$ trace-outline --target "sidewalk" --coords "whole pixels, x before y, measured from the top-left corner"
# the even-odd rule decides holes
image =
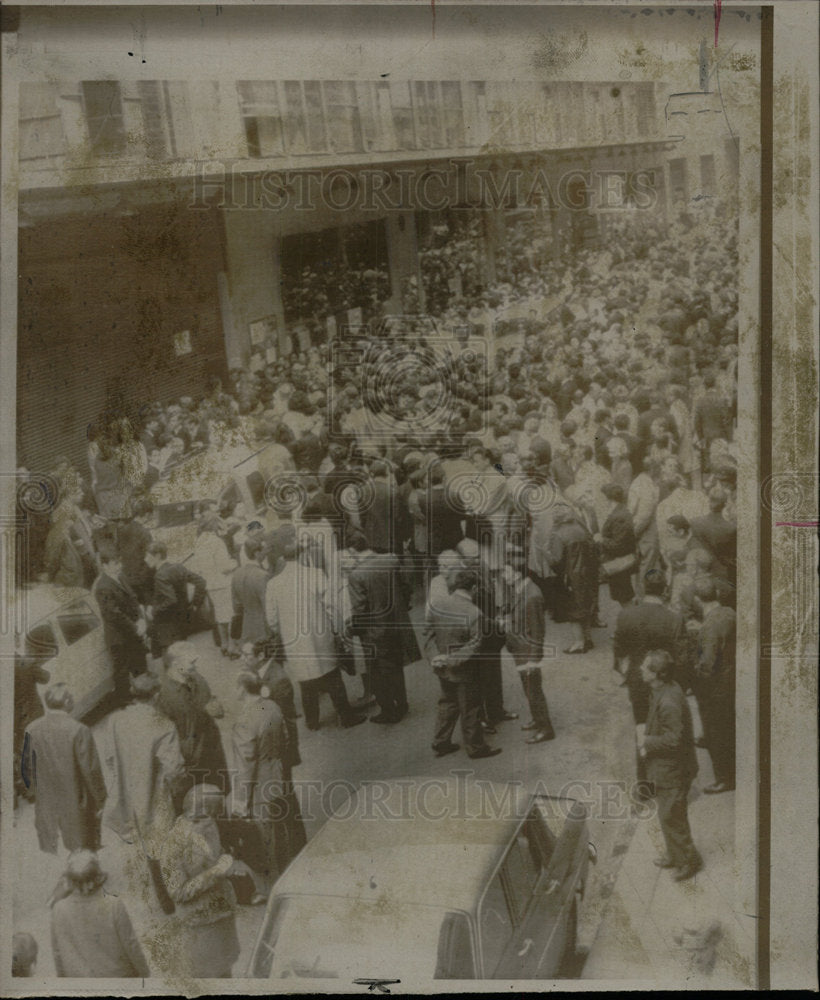
[[[665,852],[663,838],[657,818],[636,819],[634,832],[614,884],[608,905],[582,972],[584,980],[612,979],[647,980],[655,987],[727,989],[750,988],[754,982],[754,918],[736,910],[737,880],[735,861],[734,792],[711,797],[699,791],[712,778],[707,752],[698,751],[701,772],[690,797],[689,816],[695,842],[704,859],[704,869],[688,882],[676,883],[671,872],[654,867],[652,860]]]

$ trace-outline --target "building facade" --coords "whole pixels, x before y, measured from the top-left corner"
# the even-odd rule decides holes
[[[332,336],[340,323],[366,320],[375,302],[390,314],[408,310],[408,288],[417,292],[412,308],[425,309],[422,257],[442,223],[469,231],[480,246],[482,280],[491,285],[509,225],[525,216],[540,230],[550,254],[604,239],[609,218],[638,208],[664,216],[680,201],[714,191],[732,168],[730,151],[717,161],[693,150],[681,157],[668,123],[680,123],[662,104],[658,83],[465,80],[340,80],[97,81],[20,84],[20,131],[18,407],[18,460],[32,468],[47,468],[57,454],[81,460],[85,429],[106,407],[137,411],[150,401],[200,393],[209,375],[224,376],[231,367],[264,362]],[[689,131],[689,147],[703,142]]]

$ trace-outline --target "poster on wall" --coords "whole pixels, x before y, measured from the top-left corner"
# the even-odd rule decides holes
[[[277,320],[275,315],[270,315],[251,322],[249,325],[250,339],[252,348],[255,349],[263,346],[275,344],[277,339]]]

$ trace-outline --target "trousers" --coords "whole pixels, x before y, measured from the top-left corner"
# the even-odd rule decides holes
[[[549,713],[548,704],[543,690],[542,675],[540,666],[523,671],[519,671],[519,675],[533,721],[537,725],[537,730],[553,735],[553,728]]]
[[[441,692],[438,704],[433,748],[438,749],[450,743],[456,722],[460,719],[463,738],[466,751],[470,756],[484,747],[485,743],[480,722],[481,708],[481,691],[477,678],[464,681],[452,681],[439,676]]]
[[[667,788],[658,788],[655,795],[659,819],[667,850],[668,857],[676,868],[687,868],[700,858],[692,840],[688,817],[688,802],[689,785]]]
[[[301,700],[307,728],[314,730],[319,728],[319,698],[321,693],[328,694],[340,718],[344,723],[353,714],[342,678],[338,667],[320,677],[306,681],[300,681]]]

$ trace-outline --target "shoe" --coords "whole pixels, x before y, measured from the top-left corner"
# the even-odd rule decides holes
[[[563,649],[563,653],[568,655],[581,654],[586,651],[586,647],[585,646],[581,647],[571,647]]]
[[[250,897],[249,905],[254,906],[262,905],[267,902],[267,897],[260,893],[256,892]]]
[[[433,746],[432,749],[437,757],[443,757],[460,749],[459,745],[451,742],[440,746]]]
[[[519,717],[518,713],[504,710],[500,716],[496,721],[500,722],[503,721],[513,721],[518,719]]]
[[[354,716],[345,717],[341,722],[342,728],[351,728],[363,723],[366,721],[367,716],[363,715],[352,715]]]
[[[236,652],[230,652],[229,655],[230,660],[234,661],[240,659],[241,655],[240,653]]]
[[[371,722],[379,724],[394,724],[400,721],[400,717],[382,712],[370,718]]]
[[[496,728],[488,722],[482,721],[481,726],[485,733],[495,735],[497,732]]]
[[[696,748],[704,749],[708,749],[704,736],[699,736],[694,740],[694,744]]]
[[[521,731],[533,731],[538,729],[538,725],[535,721],[531,721],[521,726]]]
[[[594,644],[591,639],[585,641],[583,648],[583,652],[585,653],[594,648]]]
[[[555,736],[554,732],[538,731],[524,741],[528,744],[535,744],[553,740]]]
[[[703,862],[701,858],[698,858],[685,867],[678,870],[674,876],[674,880],[678,882],[686,881],[691,878],[703,869]]]
[[[592,623],[591,627],[598,629],[607,627],[606,624],[599,619],[595,619]]]
[[[723,782],[716,782],[703,788],[702,791],[706,794],[719,794],[721,793],[735,790],[733,786]]]
[[[321,728],[319,723],[312,723],[306,722],[306,728],[311,731],[317,731]]]
[[[496,756],[502,752],[502,748],[496,747],[485,746],[475,752],[469,755],[471,759],[478,759]]]
[[[663,869],[669,869],[675,867],[674,862],[666,855],[654,859],[653,864],[657,867]]]
[[[361,696],[363,697],[351,701],[351,707],[358,709],[365,709],[376,703],[376,699],[375,696]]]

